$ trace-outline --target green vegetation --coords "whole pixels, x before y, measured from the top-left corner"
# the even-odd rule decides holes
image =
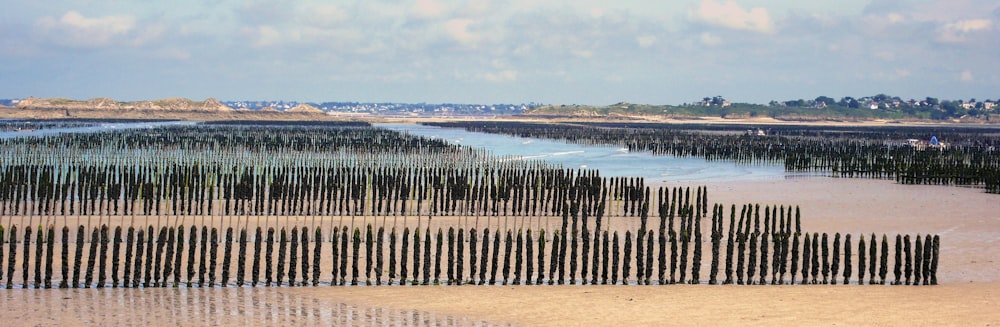
[[[526,112],[531,115],[619,116],[709,117],[736,118],[761,118],[766,117],[784,120],[851,120],[896,119],[934,120],[967,119],[989,122],[991,114],[996,110],[997,101],[955,100],[941,100],[930,97],[920,100],[911,99],[907,100],[883,94],[857,98],[845,97],[838,100],[825,96],[820,96],[812,100],[804,100],[772,101],[768,104],[732,103],[719,96],[704,99],[698,102],[675,105],[654,105],[634,104],[622,102],[606,106],[568,105],[558,105],[542,106]]]

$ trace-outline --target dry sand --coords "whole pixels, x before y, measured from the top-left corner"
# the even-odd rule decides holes
[[[800,205],[803,212],[803,231],[890,234],[939,234],[942,238],[939,278],[942,286],[720,286],[698,285],[651,286],[470,286],[250,288],[104,290],[0,290],[0,325],[203,325],[507,325],[768,325],[1000,325],[1000,262],[1000,250],[995,247],[1000,237],[1000,198],[975,189],[937,186],[897,185],[890,181],[819,178],[798,178],[794,179],[744,182],[708,183],[711,202]]]

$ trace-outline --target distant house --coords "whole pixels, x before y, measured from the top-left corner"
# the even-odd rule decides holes
[[[983,109],[987,111],[992,111],[997,105],[997,103],[992,101],[987,101],[983,102]]]

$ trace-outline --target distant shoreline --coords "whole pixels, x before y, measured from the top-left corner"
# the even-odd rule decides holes
[[[561,122],[603,122],[638,123],[746,125],[860,126],[962,126],[991,128],[1000,126],[1000,122],[966,122],[949,120],[943,121],[871,119],[806,119],[784,120],[769,117],[739,118],[680,116],[627,115],[535,115],[531,114],[486,116],[462,115],[447,116],[441,115],[412,116],[406,117],[395,115],[385,116],[366,114],[274,111],[224,110],[160,109],[45,108],[0,107],[0,119],[77,120],[141,120],[218,121],[353,121],[375,123],[411,123],[486,120],[556,123]]]

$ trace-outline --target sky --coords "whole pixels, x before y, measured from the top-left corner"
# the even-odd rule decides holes
[[[735,102],[766,103],[770,101],[887,94],[908,98],[1000,99],[1000,3],[995,0],[860,0],[812,1],[684,0],[680,1],[516,0],[370,0],[366,1],[222,0],[129,1],[123,0],[5,0],[0,17],[0,98],[55,97],[78,99],[105,97],[125,101],[174,97],[229,100],[353,101],[364,102],[613,104],[619,102],[654,104],[681,104],[719,95]]]

